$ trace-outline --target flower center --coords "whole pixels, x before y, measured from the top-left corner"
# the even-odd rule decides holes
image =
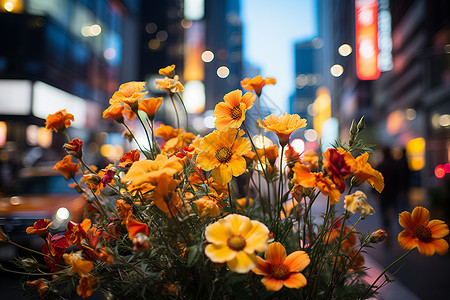
[[[288,278],[290,274],[290,272],[287,266],[283,264],[279,264],[272,266],[272,277],[278,280],[284,280]]]
[[[427,242],[431,241],[432,237],[432,235],[431,231],[427,226],[419,225],[414,228],[414,234],[420,241]]]
[[[240,236],[236,235],[232,235],[232,236],[228,238],[227,243],[228,247],[232,249],[232,250],[239,251],[244,249],[246,245],[246,243],[245,239]]]
[[[231,113],[231,118],[233,119],[237,119],[241,118],[242,114],[242,110],[241,110],[240,106],[236,106],[232,108]]]
[[[226,147],[221,147],[215,151],[215,156],[219,162],[224,163],[228,162],[230,159],[232,155],[230,148]]]

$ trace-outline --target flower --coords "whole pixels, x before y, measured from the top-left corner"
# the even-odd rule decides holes
[[[169,95],[173,95],[173,94],[178,92],[182,92],[184,89],[183,85],[179,82],[179,77],[180,76],[176,75],[172,78],[166,77],[163,79],[155,79],[156,87],[162,90],[167,92]]]
[[[138,109],[146,113],[149,119],[152,121],[154,120],[156,112],[162,103],[162,97],[157,97],[159,98],[152,98],[144,99],[140,101]]]
[[[366,218],[368,214],[369,215],[373,215],[375,212],[372,206],[369,205],[366,200],[367,200],[367,196],[361,191],[358,191],[350,195],[345,196],[344,204],[344,208],[354,214],[358,212],[362,215],[362,219]]]
[[[72,221],[69,221],[67,225],[67,229],[64,235],[67,241],[72,245],[76,245],[80,248],[82,248],[81,243],[81,241],[87,237],[87,232],[91,226],[91,221],[90,219],[86,219],[81,223],[76,223]]]
[[[430,215],[428,210],[424,207],[418,206],[413,210],[412,214],[406,211],[402,212],[399,216],[399,224],[405,229],[398,236],[398,242],[402,248],[408,250],[417,247],[421,255],[431,256],[435,253],[442,255],[446,254],[448,252],[449,244],[444,238],[449,232],[448,226],[444,221],[438,220],[430,220]]]
[[[127,203],[126,201],[121,199],[117,199],[116,202],[116,209],[118,216],[122,221],[122,224],[125,224],[128,219],[132,214],[132,208],[131,204]]]
[[[221,184],[225,184],[232,180],[232,176],[238,176],[244,173],[246,168],[246,162],[242,155],[245,154],[251,150],[251,145],[248,138],[241,137],[243,134],[242,130],[238,133],[237,129],[232,128],[225,131],[215,131],[204,137],[201,143],[201,146],[204,150],[198,154],[197,161],[197,166],[206,171],[212,170],[212,176],[214,180]]]
[[[387,237],[387,233],[386,231],[382,229],[378,229],[378,230],[370,234],[369,239],[371,243],[378,243],[384,241]]]
[[[110,104],[118,104],[123,103],[129,107],[133,112],[137,113],[139,100],[148,92],[142,92],[146,83],[147,82],[136,82],[128,82],[120,85],[119,90],[114,93],[112,97],[109,101]]]
[[[34,223],[34,225],[27,228],[26,231],[27,234],[34,234],[38,236],[43,237],[48,231],[49,226],[52,224],[52,223],[50,219],[42,219],[44,220],[39,220]]]
[[[174,73],[175,65],[173,64],[164,68],[159,69],[159,74],[166,76],[170,78],[172,78],[174,77]]]
[[[328,172],[328,174],[333,182],[337,185],[341,193],[343,193],[345,189],[345,183],[344,178],[348,177],[351,173],[350,166],[345,163],[344,155],[340,154],[334,148],[329,148],[324,154],[323,152],[323,157],[326,159],[324,163],[325,167]]]
[[[81,158],[83,153],[82,151],[83,141],[78,139],[79,138],[76,138],[74,139],[68,143],[66,143],[63,145],[63,149],[70,155],[74,156],[76,158]]]
[[[128,171],[127,174],[122,177],[121,181],[127,184],[132,191],[139,189],[143,191],[152,190],[157,184],[158,179],[164,174],[171,176],[180,172],[183,170],[183,164],[180,158],[173,156],[169,158],[161,154],[158,154],[155,160],[145,160],[134,162]]]
[[[132,239],[139,233],[141,233],[145,235],[149,235],[149,229],[147,224],[140,222],[134,219],[133,217],[129,217],[127,220],[126,225],[129,235],[130,240],[134,240]]]
[[[46,119],[46,129],[50,131],[55,129],[55,132],[61,132],[65,131],[65,129],[71,125],[71,121],[74,121],[74,117],[71,113],[67,113],[65,109],[59,111],[54,114],[49,114]]]
[[[122,103],[112,103],[103,113],[103,118],[110,118],[114,120],[119,123],[124,123],[124,116],[126,116],[131,120],[135,118],[136,114],[129,109],[128,109],[120,104]]]
[[[264,79],[260,76],[262,75],[258,75],[252,79],[248,78],[243,79],[241,82],[241,87],[250,91],[255,91],[255,92],[259,98],[260,97],[262,90],[262,89],[265,85],[269,84],[273,85],[276,84],[276,80],[273,78],[267,77]]]
[[[269,235],[269,230],[265,225],[257,221],[251,220],[247,217],[235,214],[231,214],[223,218],[212,224],[208,225],[205,230],[205,236],[207,241],[211,243],[206,246],[205,253],[212,262],[219,263],[227,263],[228,268],[237,273],[246,273],[256,266],[257,261],[255,252],[264,252],[267,248],[267,243]]]
[[[286,255],[286,251],[283,245],[279,242],[275,242],[270,244],[266,253],[265,254],[265,260],[257,256],[257,266],[251,270],[258,275],[264,275],[261,281],[265,286],[267,290],[278,291],[284,286],[288,288],[293,288],[298,289],[306,286],[307,281],[304,275],[300,273],[302,271],[309,265],[310,261],[308,254],[303,251],[296,251],[287,256]]]
[[[183,205],[183,203],[179,196],[175,191],[180,181],[173,179],[171,175],[163,174],[158,177],[156,182],[154,184],[156,185],[153,192],[152,196],[153,202],[157,207],[163,211],[168,214],[168,217],[177,214]]]
[[[75,163],[72,163],[71,160],[72,156],[70,155],[66,155],[62,160],[57,163],[56,164],[53,169],[58,171],[62,173],[65,179],[66,180],[70,180],[68,179],[74,178],[75,174],[77,173],[79,169],[79,165]]]
[[[130,167],[134,162],[139,161],[140,157],[140,154],[138,150],[131,150],[133,151],[129,151],[119,159],[119,163],[118,167],[123,168]]]
[[[80,279],[79,284],[77,287],[77,294],[83,298],[89,297],[92,295],[94,286],[96,285],[97,281],[94,276],[90,275],[86,276],[82,276]]]
[[[194,201],[193,201],[197,207],[198,213],[199,216],[203,217],[207,216],[212,217],[219,216],[220,212],[220,210],[215,200],[212,199],[207,196],[205,196],[201,198]]]
[[[38,289],[39,294],[41,299],[45,299],[46,296],[49,291],[49,284],[48,280],[41,278],[38,279],[33,281],[27,281],[26,283],[29,287]]]
[[[62,255],[66,264],[72,266],[72,270],[78,274],[80,276],[87,276],[89,272],[93,269],[94,266],[92,262],[87,260],[84,260],[81,255],[81,251],[79,251],[75,253],[71,252],[70,254],[66,253]]]
[[[138,252],[147,250],[151,248],[151,246],[148,235],[140,232],[134,236],[132,240],[133,246],[133,250],[134,252]]]
[[[230,128],[239,128],[245,119],[245,115],[246,111],[250,109],[253,105],[256,98],[254,94],[248,92],[243,95],[241,90],[235,90],[228,93],[224,96],[224,102],[218,103],[215,107],[213,116],[216,117],[215,124],[216,129],[220,131],[226,130]]]
[[[306,126],[306,119],[302,119],[299,115],[295,114],[291,115],[284,112],[280,117],[274,114],[269,115],[263,120],[258,120],[259,126],[263,128],[267,131],[273,132],[278,135],[280,146],[286,146],[289,142],[289,138],[292,132],[298,129]]]
[[[346,163],[350,166],[351,170],[354,174],[356,180],[359,183],[367,182],[380,193],[384,188],[384,179],[381,173],[371,167],[371,166],[367,161],[370,155],[366,152],[359,156],[355,159],[351,153],[341,148],[338,148],[338,152],[344,155],[344,159]]]
[[[172,126],[168,125],[161,124],[155,131],[155,135],[160,136],[165,140],[167,141],[179,135],[182,130],[181,128],[177,129],[173,128]]]

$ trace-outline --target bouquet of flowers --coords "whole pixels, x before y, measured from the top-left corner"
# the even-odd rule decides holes
[[[75,293],[87,298],[95,291],[103,293],[107,299],[141,298],[146,299],[246,299],[253,297],[265,299],[363,299],[371,297],[390,280],[386,272],[414,249],[427,256],[448,253],[448,244],[443,238],[449,233],[448,226],[441,220],[430,220],[428,209],[421,207],[400,214],[399,221],[404,230],[398,237],[399,245],[408,251],[386,269],[372,282],[366,281],[363,251],[386,238],[386,232],[381,229],[369,234],[357,232],[357,223],[375,213],[367,196],[356,188],[367,183],[380,193],[384,187],[383,176],[368,163],[370,149],[357,137],[364,128],[364,119],[351,124],[349,142],[338,141],[323,153],[297,153],[290,143],[290,133],[306,126],[306,120],[295,114],[270,115],[259,119],[259,103],[263,87],[277,81],[259,76],[241,81],[242,88],[249,91],[233,90],[214,109],[215,130],[203,137],[181,128],[175,101],[184,105],[181,95],[183,87],[172,65],[158,71],[165,77],[156,80],[157,87],[167,92],[175,110],[178,128],[166,125],[154,128],[156,114],[164,98],[148,98],[144,82],[129,82],[122,85],[113,95],[103,117],[112,119],[126,128],[128,137],[134,140],[138,148],[128,152],[115,162],[100,170],[84,161],[82,141],[68,136],[67,129],[75,117],[64,110],[48,115],[46,128],[65,135],[68,141],[62,146],[68,154],[53,167],[62,173],[76,191],[83,194],[89,206],[81,223],[68,222],[66,232],[56,233],[49,230],[51,219],[38,220],[26,233],[40,236],[44,241],[42,251],[29,258],[17,258],[15,263],[27,277],[24,288],[30,296],[38,293],[42,299],[69,298]],[[135,118],[139,120],[147,139],[145,146],[135,136],[126,123]],[[257,109],[258,135],[251,137],[246,116],[254,105]],[[320,196],[326,201],[326,208],[321,215],[313,215],[313,206]],[[19,246],[1,230],[1,242]],[[360,216],[352,225],[349,219],[353,213]],[[267,137],[270,132],[278,138],[275,142]]]

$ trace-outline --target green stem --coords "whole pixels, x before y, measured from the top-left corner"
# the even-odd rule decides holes
[[[389,269],[400,261],[404,258],[414,250],[414,249],[415,248],[411,249],[389,265],[375,280],[367,290],[363,297],[360,299],[365,299],[365,298],[370,292],[377,282]]]
[[[178,112],[176,106],[176,105],[173,98],[173,94],[169,94],[169,96],[173,105],[176,115],[177,123],[177,128],[180,128],[180,122]]]
[[[180,93],[177,92],[176,94],[180,100],[181,103],[185,112],[186,120],[186,131],[189,131],[189,122],[188,113],[183,100],[180,94]]]
[[[227,184],[228,189],[229,199],[230,208],[232,209],[233,213],[236,213],[236,207],[233,201],[232,197],[232,193],[230,183],[229,181]]]
[[[64,270],[59,272],[53,273],[44,273],[46,272],[38,273],[32,273],[17,271],[4,268],[1,264],[0,267],[0,269],[3,270],[7,272],[24,275],[35,276],[50,276],[54,275],[63,274],[67,272]]]
[[[149,158],[147,152],[143,151],[143,150],[140,145],[130,128],[123,122],[122,123],[126,128],[129,132],[139,148],[141,152],[145,155],[148,160]]]
[[[282,167],[283,159],[284,145],[282,145],[281,148],[280,165],[279,163],[280,171],[280,177],[278,191],[278,196],[276,200],[276,206],[277,204],[276,211],[276,222],[275,235],[275,240],[278,241],[278,229],[280,225],[281,220],[280,216],[282,204],[282,200],[283,192],[282,194],[283,186],[283,165]]]
[[[136,111],[136,114],[141,124],[144,129],[149,145],[149,149],[151,150],[151,153],[153,153],[152,148],[153,148],[153,144],[151,140],[150,141],[150,137],[147,129],[144,123],[138,113]],[[154,157],[151,158],[154,159]]]

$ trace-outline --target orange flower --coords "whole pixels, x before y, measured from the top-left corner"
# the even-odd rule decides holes
[[[175,137],[168,140],[167,141],[164,145],[161,150],[162,153],[169,155],[171,155],[189,145],[196,137],[193,133],[187,132],[182,132]],[[193,147],[192,150],[196,150]]]
[[[79,168],[78,164],[70,162],[72,157],[71,155],[66,155],[63,159],[57,163],[56,164],[53,169],[58,171],[61,172],[65,179],[68,180],[71,178],[74,178],[75,174],[78,172]]]
[[[74,121],[74,117],[71,113],[67,113],[65,109],[59,111],[54,114],[49,114],[46,120],[46,129],[50,131],[55,129],[55,132],[60,132],[65,131],[65,129],[71,125],[71,121]]]
[[[156,112],[162,103],[162,97],[157,97],[159,98],[152,98],[144,99],[140,101],[138,109],[146,113],[149,119],[153,121],[155,117]]]
[[[167,92],[170,96],[177,92],[182,92],[184,89],[183,85],[179,82],[179,77],[180,76],[176,75],[172,78],[166,77],[163,79],[155,79],[156,87],[162,90]]]
[[[159,69],[159,74],[166,76],[170,78],[172,78],[174,77],[174,73],[175,65],[173,64],[164,68]]]
[[[356,180],[360,183],[367,182],[380,193],[381,193],[384,188],[384,179],[381,173],[371,167],[371,165],[367,162],[369,155],[367,152],[359,156],[355,159],[351,153],[341,148],[338,148],[338,152],[344,155],[344,159],[346,163],[350,166],[351,170],[354,174]]]
[[[289,138],[292,132],[298,129],[306,126],[306,119],[301,119],[299,115],[295,114],[291,115],[284,112],[280,118],[274,114],[269,115],[263,120],[258,120],[259,126],[263,128],[267,131],[270,131],[276,133],[279,139],[280,146],[286,146],[289,142]]]
[[[134,219],[133,217],[129,217],[127,220],[126,226],[128,231],[130,240],[132,240],[136,234],[141,233],[142,233],[145,235],[149,235],[149,229],[147,224],[140,222]]]
[[[146,83],[147,82],[128,82],[120,85],[119,90],[115,92],[109,102],[111,104],[118,104],[123,103],[129,107],[133,112],[137,113],[139,100],[148,92],[142,92]]]
[[[236,201],[239,205],[237,209],[240,210],[242,206],[242,208],[248,208],[254,201],[254,199],[252,198],[247,198],[243,197],[245,198],[236,199]]]
[[[71,252],[70,254],[65,253],[63,256],[65,263],[72,266],[72,270],[78,274],[80,276],[87,276],[89,272],[94,268],[93,264],[91,261],[85,260],[82,258],[81,251],[75,253]]]
[[[258,75],[252,79],[248,78],[243,79],[241,82],[241,86],[245,89],[249,90],[250,91],[255,91],[255,92],[259,98],[260,97],[262,90],[262,88],[266,85],[270,84],[272,85],[276,84],[276,80],[273,78],[268,77],[264,79],[260,76],[262,75]]]
[[[267,159],[271,165],[274,165],[279,155],[278,146],[279,145],[274,145],[263,148],[256,149],[259,156],[263,162]],[[265,159],[262,158],[264,157]]]
[[[318,166],[318,157],[315,151],[313,150],[306,150],[303,154],[303,158],[301,159],[301,163],[307,165],[311,171],[313,171],[317,170]]]
[[[155,130],[155,135],[160,136],[165,140],[167,141],[179,135],[182,130],[181,128],[177,129],[173,128],[172,126],[168,125],[161,124],[160,127]]]
[[[197,200],[193,201],[197,207],[198,213],[199,216],[204,217],[206,216],[213,217],[219,216],[220,212],[219,208],[215,200],[207,196],[205,196]]]
[[[179,183],[179,181],[172,178],[172,176],[168,174],[162,174],[157,180],[154,184],[156,185],[152,195],[153,202],[158,208],[167,213],[169,217],[176,214],[180,209],[183,205],[183,203],[179,196],[175,191]]]
[[[26,231],[27,234],[34,234],[38,236],[43,237],[48,231],[49,226],[53,223],[51,221],[50,219],[42,219],[44,220],[39,220],[35,222],[33,226],[27,228]]]
[[[134,162],[139,161],[140,155],[139,151],[137,150],[131,150],[133,151],[129,151],[119,159],[119,163],[118,167],[125,168],[131,166]]]
[[[449,244],[444,238],[449,232],[448,226],[444,221],[438,220],[430,220],[430,215],[428,210],[424,207],[418,206],[413,210],[412,215],[406,211],[402,212],[399,216],[399,223],[405,230],[398,235],[398,242],[402,248],[408,250],[417,247],[421,255],[431,256],[435,253],[442,255],[446,254],[448,252]]]
[[[96,285],[97,281],[94,276],[90,275],[86,276],[82,276],[80,279],[79,284],[77,287],[77,294],[83,298],[89,297],[92,295],[94,286]]]
[[[257,256],[257,266],[252,270],[255,274],[264,276],[261,281],[265,286],[267,290],[278,291],[284,286],[288,288],[293,288],[298,289],[306,286],[307,281],[303,274],[299,273],[302,271],[309,265],[310,261],[308,254],[303,251],[296,251],[287,256],[286,255],[286,251],[284,247],[281,243],[275,242],[270,244],[265,256],[265,260]]]
[[[248,139],[240,136],[244,135],[242,131],[238,132],[236,129],[232,128],[225,131],[215,131],[204,137],[201,143],[201,146],[204,150],[197,156],[197,166],[207,171],[212,170],[212,176],[214,180],[221,184],[225,184],[232,180],[232,176],[238,176],[244,173],[246,168],[246,162],[243,155],[249,152],[251,148],[251,145]]]
[[[91,225],[91,221],[90,219],[86,219],[81,223],[79,224],[72,221],[70,221],[67,225],[67,229],[64,235],[67,241],[72,245],[76,245],[80,248],[82,248],[81,245],[81,241],[87,237],[87,231],[90,229]]]
[[[294,173],[293,179],[290,181],[295,184],[294,189],[296,186],[317,188],[321,191],[324,196],[330,196],[330,203],[334,204],[338,202],[340,198],[340,194],[339,190],[333,182],[328,178],[323,176],[322,172],[315,173],[310,171],[308,167],[300,163],[296,163],[292,170]]]
[[[118,217],[122,220],[122,224],[125,224],[126,220],[132,215],[132,208],[131,204],[130,204],[125,201],[121,199],[117,199],[116,202],[116,208],[118,215]]]
[[[123,123],[124,121],[124,116],[126,116],[131,120],[135,118],[136,116],[137,115],[130,110],[126,108],[120,103],[112,103],[103,113],[103,118],[110,118],[114,120],[119,123]]]
[[[228,93],[224,96],[224,102],[221,102],[216,105],[213,116],[216,117],[215,124],[216,129],[220,131],[226,130],[230,128],[239,128],[245,119],[245,113],[253,106],[256,96],[250,92],[246,93],[242,96],[242,90],[235,90]]]
[[[70,155],[74,156],[76,158],[81,158],[83,153],[82,151],[83,141],[78,139],[79,138],[76,138],[74,139],[68,143],[66,143],[63,145],[63,149]]]
[[[38,289],[39,294],[41,299],[45,299],[46,295],[49,291],[49,289],[48,280],[41,278],[38,279],[33,281],[27,281],[26,283],[29,287]]]

